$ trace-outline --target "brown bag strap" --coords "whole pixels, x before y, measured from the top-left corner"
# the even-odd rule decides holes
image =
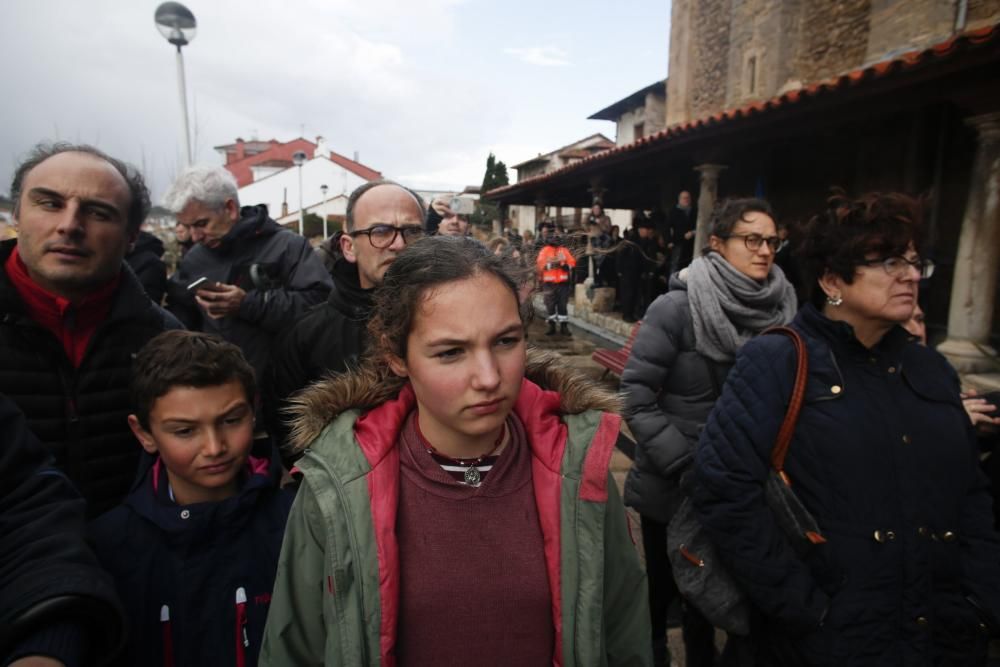
[[[787,410],[771,453],[771,462],[774,469],[783,475],[784,462],[788,451],[804,399],[808,373],[808,354],[805,343],[798,331],[786,326],[769,328],[764,334],[783,334],[791,339],[795,348],[797,357],[796,375],[791,396]]]

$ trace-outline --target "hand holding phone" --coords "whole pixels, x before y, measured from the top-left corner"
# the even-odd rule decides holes
[[[214,291],[219,289],[219,283],[210,280],[204,276],[197,279],[188,285],[186,289],[189,291],[206,290]]]

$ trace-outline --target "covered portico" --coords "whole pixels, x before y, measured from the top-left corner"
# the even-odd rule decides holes
[[[544,203],[555,206],[587,207],[598,194],[605,207],[626,209],[671,208],[680,189],[699,193],[698,247],[703,245],[716,196],[761,195],[771,200],[782,223],[810,216],[822,207],[832,185],[854,194],[872,190],[899,191],[928,198],[928,253],[939,265],[924,297],[929,326],[942,351],[964,372],[996,371],[994,347],[998,344],[998,278],[1000,274],[1000,24],[958,36],[926,50],[907,53],[767,100],[667,129],[626,145],[604,151],[551,173],[491,191],[483,196],[502,205]]]

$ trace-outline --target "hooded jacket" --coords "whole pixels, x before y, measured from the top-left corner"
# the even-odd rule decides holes
[[[322,302],[332,286],[330,277],[306,239],[282,227],[268,217],[265,206],[241,208],[241,217],[223,238],[219,247],[211,248],[199,243],[186,254],[168,284],[168,308],[178,316],[189,329],[214,333],[239,346],[259,377],[263,377],[274,336],[310,306]],[[202,276],[214,281],[238,286],[247,293],[237,315],[214,319],[205,316],[186,286]]]
[[[795,374],[796,354],[784,336],[759,336],[743,346],[701,436],[694,465],[696,511],[721,557],[763,615],[761,645],[785,654],[768,665],[912,666],[985,664],[986,634],[993,631],[1000,608],[1000,539],[993,527],[988,481],[980,471],[973,429],[960,401],[957,376],[940,354],[913,341],[901,327],[894,327],[870,350],[858,342],[849,324],[830,320],[807,304],[792,322],[807,343],[809,372],[803,405],[784,465],[795,493],[817,521],[826,543],[815,545],[802,557],[794,552],[762,498],[772,448],[790,396]]]
[[[684,497],[679,484],[680,473],[688,468],[693,457],[699,434],[717,398],[731,365],[719,363],[697,352],[686,283],[675,274],[671,279],[669,292],[657,298],[648,309],[622,374],[621,391],[626,398],[626,417],[629,428],[636,439],[636,459],[626,479],[624,497],[625,503],[643,515],[661,523],[668,523]]]
[[[282,469],[275,451],[269,459],[249,459],[247,476],[238,494],[223,501],[179,506],[169,498],[166,471],[159,458],[145,455],[143,468],[126,502],[91,523],[90,536],[102,566],[113,576],[130,622],[126,647],[118,665],[154,665],[166,667],[200,665],[245,667],[255,665],[269,605],[282,536],[293,496],[279,488]]]
[[[264,383],[265,400],[269,431],[287,456],[288,428],[284,412],[290,396],[329,373],[341,373],[356,366],[367,345],[367,325],[371,314],[373,290],[361,289],[356,265],[341,257],[335,263],[332,275],[334,286],[325,302],[311,309],[280,336],[275,344],[269,369],[269,381]]]
[[[162,241],[151,233],[140,231],[134,246],[126,256],[125,260],[135,274],[146,293],[154,303],[158,304],[162,303],[167,283],[167,268],[162,259],[164,252],[164,246]]]
[[[5,272],[0,268],[0,392],[11,398],[25,414],[29,426],[87,501],[88,517],[96,516],[121,502],[135,477],[140,451],[126,421],[131,403],[129,387],[133,357],[147,341],[163,331],[181,327],[176,319],[149,299],[130,270],[123,264],[120,283],[107,317],[93,333],[79,367],[74,368],[58,338],[28,316],[23,300]],[[17,241],[0,242],[0,267],[5,262],[15,246]]]
[[[407,384],[394,398],[370,371],[345,375],[316,384],[299,397],[293,441],[306,452],[298,465],[304,476],[287,529],[261,659],[262,665],[393,665],[399,600],[399,553],[394,531],[400,479],[398,436],[407,416],[415,407],[415,397]],[[514,410],[525,426],[532,454],[532,481],[544,543],[556,640],[554,665],[651,665],[646,583],[608,465],[620,424],[619,417],[600,410],[615,409],[617,400],[590,385],[582,376],[558,369],[552,357],[535,356],[529,360],[528,376],[540,384],[526,378]]]

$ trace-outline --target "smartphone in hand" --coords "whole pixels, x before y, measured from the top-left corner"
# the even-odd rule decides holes
[[[217,288],[219,284],[216,282],[208,280],[208,278],[203,276],[197,279],[188,285],[186,289],[189,291],[196,291],[200,289],[205,289],[212,290]]]

